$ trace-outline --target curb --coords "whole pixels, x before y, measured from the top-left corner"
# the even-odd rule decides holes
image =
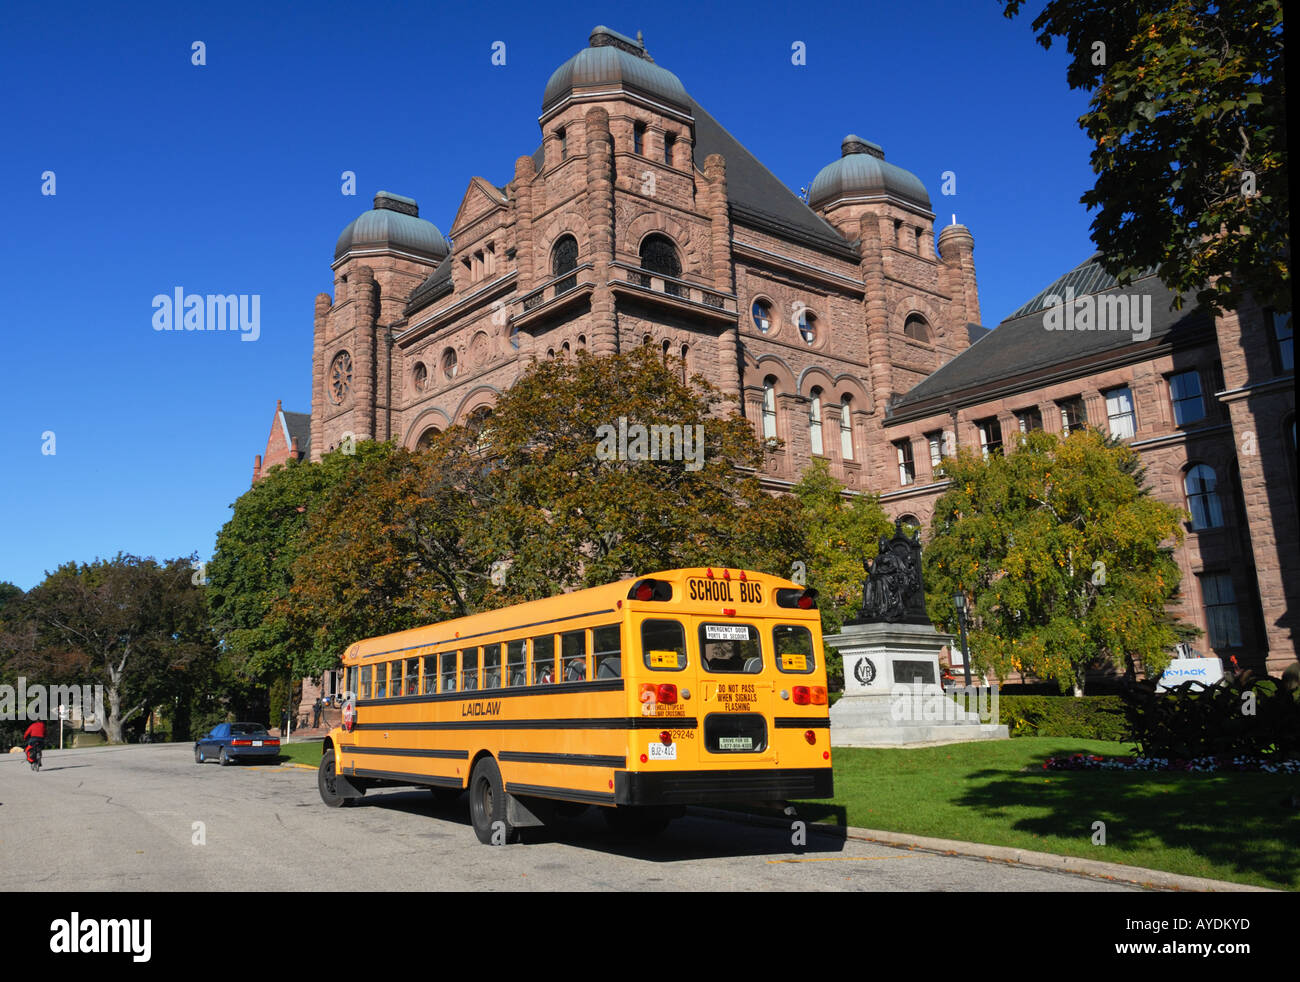
[[[1133,884],[1154,889],[1208,892],[1285,892],[1268,888],[1147,869],[1135,866],[1007,847],[936,838],[892,831],[809,823],[810,829],[832,835],[845,835],[849,838],[945,855],[958,855]],[[730,820],[773,827],[788,828],[790,820],[747,813],[700,807],[688,807],[687,813],[701,817]]]

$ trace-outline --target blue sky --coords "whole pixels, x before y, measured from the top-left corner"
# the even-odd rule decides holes
[[[1076,126],[1087,96],[1066,89],[1064,51],[1038,47],[1029,25],[1040,4],[1008,22],[996,0],[791,4],[520,4],[509,1],[490,5],[221,3],[187,11],[171,3],[10,5],[0,43],[0,90],[8,94],[0,170],[0,282],[6,369],[0,405],[0,578],[29,589],[59,563],[116,554],[208,556],[231,503],[249,486],[254,455],[264,449],[277,397],[287,409],[309,412],[313,297],[332,288],[331,260],[337,236],[381,188],[410,196],[445,234],[471,175],[506,184],[516,158],[538,146],[540,96],[553,69],[582,48],[596,23],[645,38],[650,53],[787,185],[797,190],[837,155],[848,131],[883,145],[888,159],[916,173],[929,189],[940,226],[956,218],[972,230],[984,323],[991,326],[1092,251],[1081,193],[1092,185],[1087,142]],[[226,333],[165,333],[152,330],[153,298],[181,287],[192,293],[260,294],[261,334],[254,343]],[[941,172],[957,174],[957,195],[941,196]],[[357,173],[357,196],[339,193],[346,169]],[[191,44],[206,44],[206,66],[191,65]],[[795,41],[806,43],[807,65],[790,64]],[[506,43],[506,65],[490,63],[495,41]],[[56,195],[41,195],[45,171],[54,171]]]

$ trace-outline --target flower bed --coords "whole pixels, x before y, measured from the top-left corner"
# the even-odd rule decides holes
[[[1175,759],[1156,757],[1105,757],[1094,755],[1077,754],[1067,757],[1049,757],[1042,764],[1043,769],[1052,770],[1192,771],[1205,772],[1225,771],[1300,774],[1300,759],[1275,760],[1257,757],[1221,755],[1188,759]]]

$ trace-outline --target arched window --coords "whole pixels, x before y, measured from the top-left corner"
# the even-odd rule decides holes
[[[666,364],[670,356],[671,346],[671,342],[666,339],[662,343],[662,351],[663,359]]]
[[[774,377],[770,376],[764,380],[763,387],[762,421],[763,437],[767,439],[777,439],[777,421],[775,395],[775,387],[776,381]]]
[[[814,388],[811,392],[809,407],[809,430],[812,455],[824,455],[822,432],[822,389]]]
[[[352,382],[352,360],[349,352],[343,350],[332,360],[329,376],[330,397],[333,403],[340,405],[344,403],[350,393]]]
[[[454,349],[449,347],[443,353],[441,362],[443,374],[449,381],[456,377],[458,369],[458,362],[457,355]]]
[[[918,518],[911,514],[903,514],[898,520],[904,527],[907,531],[920,528],[920,522]]]
[[[818,336],[818,326],[817,319],[807,308],[801,308],[798,317],[798,325],[800,336],[806,344],[811,345],[816,343]]]
[[[417,442],[416,447],[417,451],[427,450],[441,432],[439,428],[435,426],[427,429],[422,433]]]
[[[682,362],[681,369],[681,379],[684,385],[688,382],[689,375],[688,364],[688,354],[689,350],[687,345],[682,345],[680,352]]]
[[[412,378],[413,384],[416,391],[422,391],[427,387],[428,381],[428,371],[426,366],[421,362],[417,362],[414,368]]]
[[[552,250],[551,263],[553,276],[560,277],[573,272],[577,266],[578,252],[578,246],[575,237],[566,233],[557,240]],[[573,288],[576,284],[576,274],[565,277],[556,284],[557,293]]]
[[[1222,527],[1224,523],[1221,503],[1216,489],[1217,481],[1214,470],[1205,464],[1197,464],[1187,470],[1184,482],[1189,511],[1192,517],[1192,529],[1198,530]]]
[[[854,445],[852,423],[852,404],[850,396],[846,395],[841,399],[840,410],[840,425],[841,455],[844,460],[854,460]]]
[[[469,429],[476,434],[475,449],[478,454],[486,456],[490,453],[492,446],[492,433],[491,422],[492,410],[488,407],[482,406],[470,413],[467,423]]]
[[[645,271],[675,278],[680,277],[682,269],[676,246],[667,236],[658,233],[647,236],[642,242],[639,251],[641,266]]]
[[[927,343],[931,341],[931,332],[927,321],[922,315],[913,313],[906,318],[904,326],[904,334],[910,338]]]
[[[759,332],[765,334],[769,332],[772,326],[771,315],[771,307],[769,303],[764,300],[755,300],[752,305],[752,315],[753,321]]]
[[[567,358],[571,352],[571,347],[569,341],[562,342],[561,350],[562,356]]]

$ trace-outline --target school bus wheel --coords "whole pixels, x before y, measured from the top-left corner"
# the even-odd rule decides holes
[[[318,773],[318,785],[320,794],[323,801],[328,807],[340,807],[348,804],[349,798],[339,786],[339,780],[335,771],[335,752],[331,750],[323,754]]]
[[[497,764],[491,756],[485,756],[476,764],[471,776],[469,789],[471,818],[475,833],[481,843],[490,845],[512,843],[518,841],[518,830],[511,825],[507,816],[507,798]]]

